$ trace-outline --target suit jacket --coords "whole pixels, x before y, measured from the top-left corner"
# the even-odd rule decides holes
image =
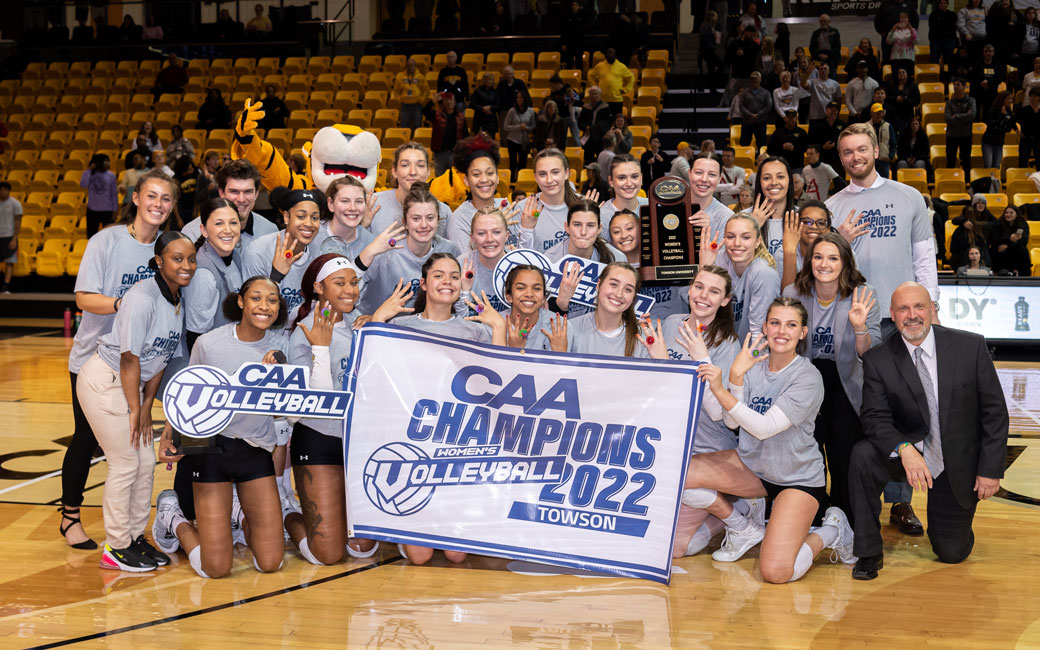
[[[1009,417],[1003,393],[984,338],[975,334],[934,325],[938,390],[937,399],[945,470],[957,501],[967,509],[978,501],[973,489],[976,476],[1002,479],[1005,464]],[[861,417],[865,438],[873,444],[885,458],[902,442],[919,443],[927,437],[929,430],[929,410],[918,372],[901,336],[895,334],[863,356],[863,393]]]

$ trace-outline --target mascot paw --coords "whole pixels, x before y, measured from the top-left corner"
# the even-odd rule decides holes
[[[244,144],[248,143],[252,138],[260,120],[262,120],[265,116],[262,102],[258,101],[254,103],[248,98],[245,103],[243,111],[235,126],[236,135],[236,139]]]

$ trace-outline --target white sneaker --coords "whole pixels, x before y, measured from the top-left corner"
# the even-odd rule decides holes
[[[741,531],[737,531],[727,528],[725,537],[721,547],[712,554],[712,558],[716,561],[725,562],[736,562],[750,549],[761,542],[765,534],[765,529],[749,518],[747,527]]]
[[[744,499],[748,504],[749,510],[746,515],[750,521],[761,527],[765,526],[766,499],[762,497]]]
[[[171,489],[160,491],[156,500],[156,513],[152,528],[153,539],[160,550],[167,554],[175,553],[180,548],[180,544],[173,528],[174,517],[181,512],[179,500],[175,491]]]
[[[302,514],[302,510],[299,503],[294,496],[290,494],[287,494],[281,497],[281,504],[283,519],[290,513]]]
[[[242,509],[238,498],[237,491],[233,491],[231,519],[231,527],[233,544],[238,545],[247,546],[247,542],[244,533],[242,522],[244,518],[244,513]]]
[[[853,551],[854,534],[843,511],[839,507],[831,506],[826,511],[822,526],[834,526],[838,531],[838,535],[834,543],[831,547],[833,551],[830,560],[835,563],[837,557],[844,564],[855,564],[858,560]]]

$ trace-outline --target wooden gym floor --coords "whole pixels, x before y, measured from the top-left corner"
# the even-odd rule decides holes
[[[168,568],[137,576],[98,568],[99,552],[72,551],[58,536],[61,459],[72,425],[66,358],[69,342],[50,331],[23,332],[0,327],[0,440],[0,647],[206,648],[210,647],[407,648],[529,647],[544,648],[1040,648],[1040,365],[1024,363],[998,363],[1012,415],[1009,466],[1000,497],[980,505],[975,521],[976,545],[970,560],[956,567],[935,562],[926,537],[907,537],[886,525],[886,566],[874,582],[853,581],[848,567],[829,563],[826,551],[803,580],[780,586],[763,584],[757,576],[755,554],[731,565],[714,563],[707,553],[676,561],[671,587],[633,579],[616,579],[478,556],[456,567],[437,555],[432,566],[412,567],[386,544],[373,560],[351,560],[337,566],[313,567],[290,550],[281,572],[265,575],[254,571],[247,551],[238,547],[233,575],[221,580],[200,580],[180,554]],[[83,515],[87,531],[96,541],[104,538],[100,505],[106,466],[102,461],[91,470]],[[172,485],[172,473],[157,465],[155,492]],[[924,519],[926,497],[915,495],[915,510]]]

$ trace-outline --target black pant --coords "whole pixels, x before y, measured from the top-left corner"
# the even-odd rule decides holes
[[[1029,167],[1029,161],[1031,154],[1040,166],[1040,136],[1032,137],[1021,137],[1019,147],[1019,167]]]
[[[608,106],[610,110],[612,117],[623,113],[624,109],[624,104],[623,100],[618,102],[608,102]]]
[[[965,172],[965,178],[966,182],[970,172],[972,136],[968,136],[958,137],[947,135],[946,140],[947,168],[957,168],[957,153],[959,148],[961,159],[961,166]]]
[[[86,234],[88,238],[97,232],[103,227],[108,224],[111,219],[112,213],[105,211],[96,211],[88,209],[86,211],[87,230]]]
[[[853,447],[858,441],[863,439],[862,428],[859,417],[848,398],[842,383],[834,360],[816,359],[812,363],[821,372],[825,393],[824,400],[816,418],[814,435],[821,451],[825,456],[827,468],[830,478],[830,496],[832,504],[842,509],[851,520],[853,516],[848,489],[849,465]]]
[[[99,446],[91,427],[83,412],[79,403],[76,389],[77,373],[70,372],[72,392],[72,404],[74,419],[74,433],[63,460],[62,469],[62,505],[75,508],[81,505],[92,458]]]
[[[885,484],[894,479],[905,479],[905,472],[899,458],[892,459],[878,451],[869,441],[863,440],[854,447],[851,459],[849,486],[852,507],[855,513],[854,533],[854,553],[859,557],[874,556],[882,553],[883,543],[879,518],[882,506],[879,496]],[[942,563],[959,563],[970,555],[974,542],[972,523],[977,504],[966,509],[956,500],[948,480],[947,471],[935,478],[928,494],[927,532],[934,552]]]
[[[517,143],[511,140],[507,140],[507,145],[509,156],[509,165],[512,179],[515,184],[519,170],[526,168],[527,158],[527,146]]]
[[[752,124],[742,122],[741,127],[740,146],[750,146],[752,136],[754,136],[756,149],[766,145],[767,136],[766,134],[767,126],[765,121],[760,120]]]

